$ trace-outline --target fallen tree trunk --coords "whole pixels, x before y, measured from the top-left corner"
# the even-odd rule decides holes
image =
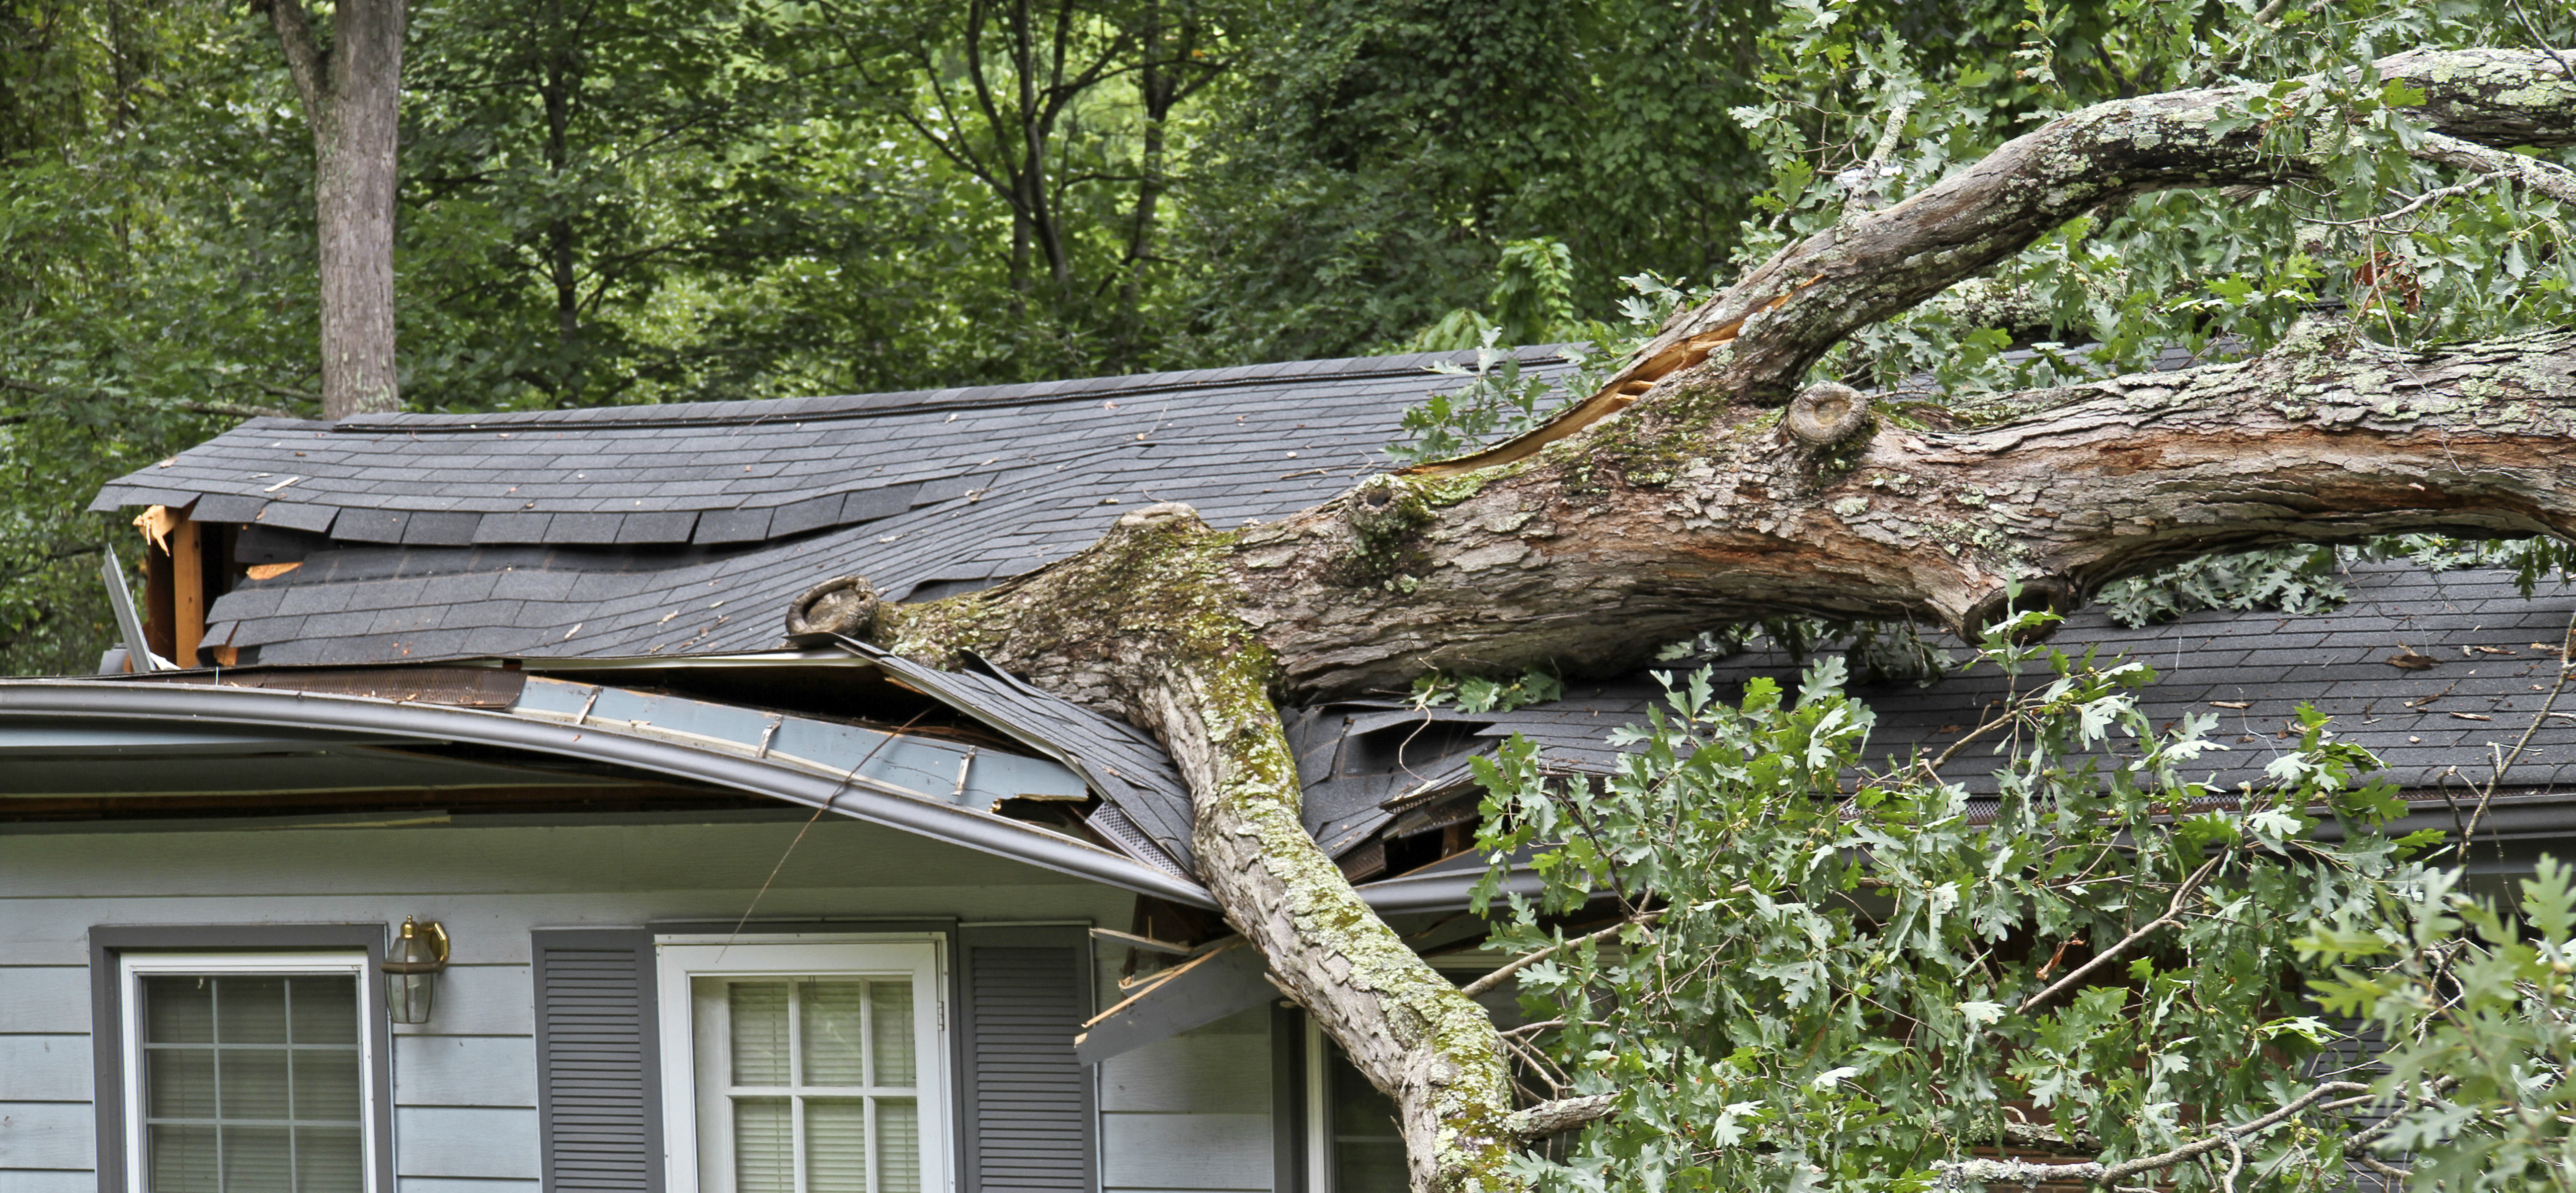
[[[1192,788],[1203,880],[1290,992],[1398,1106],[1417,1190],[1510,1187],[1507,1154],[1525,1134],[1569,1128],[1609,1110],[1606,1098],[1574,1099],[1514,1115],[1501,1044],[1488,1017],[1375,917],[1300,825],[1297,782],[1274,702],[1402,687],[1425,671],[1624,670],[1697,630],[1781,612],[1927,621],[1971,635],[2003,611],[2013,582],[2029,601],[2071,609],[2104,581],[2217,549],[2427,529],[2502,536],[2576,532],[2576,496],[2562,490],[2576,412],[2576,332],[2410,353],[2382,348],[2329,324],[2310,325],[2258,360],[1999,397],[1964,410],[1886,406],[1834,384],[1781,398],[1833,342],[1979,271],[2096,203],[2149,189],[2276,180],[2297,170],[2219,119],[2235,92],[2191,92],[2106,104],[2049,124],[1941,185],[1789,249],[1703,308],[1678,316],[1607,390],[1548,428],[1466,461],[1369,479],[1335,500],[1272,525],[1218,531],[1177,505],[1136,512],[1087,552],[985,592],[890,611],[885,636],[898,651],[937,663],[971,650],[1067,696],[1145,724],[1167,744]],[[2539,53],[2404,54],[2379,65],[2426,91],[2425,117],[2462,141],[2510,144],[2576,142],[2576,85]]]

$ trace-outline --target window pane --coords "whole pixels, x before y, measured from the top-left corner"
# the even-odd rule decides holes
[[[838,1101],[809,1100],[806,1104],[807,1193],[866,1193],[866,1105],[862,1100]]]
[[[793,1128],[790,1103],[787,1099],[737,1099],[734,1104],[736,1193],[793,1193]]]
[[[221,1116],[226,1120],[283,1120],[289,1117],[286,1050],[277,1048],[222,1048],[217,1068]]]
[[[1327,1041],[1328,1091],[1332,1105],[1334,1189],[1339,1193],[1404,1193],[1409,1187],[1409,1174],[1394,1103],[1366,1080],[1336,1044]]]
[[[289,982],[293,1041],[300,1044],[355,1044],[357,1040],[357,983],[350,978],[296,978]]]
[[[876,1083],[883,1086],[913,1086],[917,1080],[913,1045],[914,1029],[911,986],[906,982],[871,982],[874,1020],[872,1043],[875,1051]]]
[[[804,1052],[804,1081],[810,1085],[857,1086],[865,1083],[862,1031],[862,1017],[868,983],[850,980],[818,980],[806,982],[801,993],[801,1041]]]
[[[224,1043],[285,1043],[285,979],[228,977],[209,982],[215,989],[217,1041]]]
[[[356,979],[352,976],[190,976],[142,978],[145,1020],[144,1085],[147,1154],[142,1161],[153,1193],[360,1193],[365,1186]],[[328,1045],[291,1046],[287,1041],[290,1025],[297,1036],[332,1040]],[[172,1045],[156,1042],[163,1036],[216,1040],[211,1044]]]
[[[146,1131],[147,1161],[150,1193],[218,1193],[216,1128],[209,1126],[153,1126]]]
[[[358,1128],[297,1127],[294,1132],[296,1169],[295,1193],[362,1193],[364,1188],[362,1147]],[[251,1193],[237,1187],[226,1193]]]
[[[911,1099],[877,1099],[876,1103],[880,1168],[877,1193],[919,1193],[921,1184],[919,1128],[917,1106]]]
[[[293,1118],[309,1122],[358,1122],[361,1108],[359,1068],[355,1049],[296,1049],[293,1055]]]
[[[148,1117],[212,1119],[216,1114],[214,1049],[190,1047],[186,1048],[148,1048],[146,1054],[147,1111]]]
[[[142,979],[146,1041],[158,1043],[171,1042],[205,1043],[213,1040],[212,979],[182,976],[178,977],[150,977]]]
[[[731,1030],[732,1081],[734,1085],[783,1086],[790,1082],[788,1008],[788,982],[733,982],[728,989]]]
[[[222,1128],[222,1165],[225,1193],[284,1193],[292,1188],[289,1130],[284,1127],[243,1127],[227,1126]]]

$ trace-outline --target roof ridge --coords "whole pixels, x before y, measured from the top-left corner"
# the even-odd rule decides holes
[[[812,421],[870,417],[882,413],[1040,403],[1218,387],[1295,378],[1394,376],[1431,371],[1435,363],[1469,364],[1476,349],[1282,362],[1047,381],[856,394],[457,414],[406,413],[370,414],[313,426],[339,433],[478,431],[498,427],[606,424],[622,427],[716,426],[771,421]],[[1549,361],[1588,344],[1564,342],[1513,347],[1511,355],[1524,364]]]

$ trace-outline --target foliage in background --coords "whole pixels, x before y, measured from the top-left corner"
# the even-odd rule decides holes
[[[0,466],[13,480],[0,504],[0,672],[91,671],[113,631],[98,575],[102,545],[135,541],[120,520],[83,511],[100,484],[218,431],[250,408],[297,400],[310,389],[312,348],[311,146],[281,72],[250,68],[227,47],[269,36],[249,15],[201,6],[35,0],[0,7],[0,300],[8,305],[0,342]]]
[[[2379,764],[2311,712],[2261,785],[2226,794],[2194,780],[2213,720],[2197,714],[2162,732],[2137,708],[2149,667],[2012,644],[2048,616],[2033,612],[1988,634],[1979,657],[2016,678],[1969,758],[1871,759],[1869,709],[1845,695],[1839,658],[1810,665],[1793,700],[1758,678],[1732,706],[1717,699],[1704,670],[1669,679],[1666,703],[1612,739],[1631,748],[1606,780],[1560,773],[1523,738],[1476,765],[1488,792],[1479,847],[1498,861],[1481,891],[1504,918],[1491,944],[1512,953],[1558,947],[1519,975],[1529,1027],[1510,1033],[1520,1073],[1536,1095],[1615,1093],[1620,1113],[1584,1131],[1559,1160],[1523,1159],[1540,1187],[1565,1190],[1928,1189],[1999,1141],[2120,1160],[2153,1155],[2289,1103],[2331,1071],[2352,1040],[2299,1008],[2305,980],[2327,973],[2297,942],[2319,931],[2362,931],[2386,905],[2423,898],[2437,881],[2376,828],[2402,811],[2388,787],[2359,781]],[[2342,1188],[2347,1178],[2340,1120],[2320,1109],[2245,1138],[2235,1189]],[[2220,1165],[2177,1164],[2132,1182],[2187,1190],[2220,1187]],[[1545,889],[1535,896],[1503,895],[1505,860],[1525,850]],[[2000,801],[1979,807],[1956,775],[1968,766],[1995,772]]]
[[[1647,271],[1706,281],[1861,207],[1897,201],[2051,112],[2180,83],[2295,75],[2412,45],[2576,40],[2569,11],[2502,0],[2295,0],[2256,24],[2256,0],[1902,3],[1897,0],[1331,0],[1285,9],[1244,0],[1052,0],[1026,28],[961,0],[463,0],[416,10],[408,49],[398,269],[404,391],[418,408],[459,411],[883,390],[1346,354],[1406,343],[1472,349],[1539,340],[1596,346],[1553,394],[1491,364],[1403,433],[1431,456],[1527,425],[1611,364],[1637,328],[1612,315]],[[0,282],[12,317],[0,339],[0,448],[27,479],[0,507],[0,671],[83,667],[103,643],[97,591],[73,557],[126,530],[78,510],[98,482],[212,433],[251,407],[310,413],[315,382],[309,143],[269,33],[253,12],[207,0],[0,1]],[[2379,91],[2365,78],[2264,118],[2280,152],[2313,155],[2325,187],[2147,197],[2075,222],[1981,281],[1860,338],[1825,371],[1958,396],[2130,368],[2166,347],[2211,354],[2269,343],[2302,310],[2339,303],[2386,341],[2488,334],[2570,318],[2567,212],[2491,186],[2379,220],[2438,176],[2398,154]]]

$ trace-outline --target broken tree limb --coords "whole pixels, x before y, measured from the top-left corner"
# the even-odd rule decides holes
[[[1704,629],[1776,614],[1939,622],[1968,635],[2017,608],[2074,608],[2103,583],[2213,551],[2420,530],[2493,537],[2576,534],[2576,492],[2562,484],[2576,453],[2576,333],[2560,331],[2420,351],[2383,348],[2338,325],[2310,323],[2255,360],[1998,396],[1969,409],[1882,408],[1845,439],[1782,428],[1782,401],[1834,342],[1970,276],[2100,202],[2157,189],[2276,182],[2297,172],[2229,114],[2254,88],[2225,88],[2122,100],[2063,117],[1922,193],[1787,249],[1707,305],[1677,317],[1617,381],[1547,428],[1468,459],[1366,480],[1332,501],[1272,524],[1215,530],[1184,506],[1131,513],[1093,548],[983,592],[885,610],[878,637],[911,658],[950,665],[971,651],[1066,697],[1144,725],[1164,743],[1191,789],[1200,876],[1229,919],[1368,1079],[1395,1101],[1418,1191],[1518,1188],[1507,1157],[1541,1122],[1514,1117],[1503,1040],[1481,1007],[1423,963],[1368,907],[1301,825],[1298,776],[1276,713],[1277,701],[1401,689],[1426,671],[1617,673]],[[2440,132],[2477,145],[2576,143],[2576,86],[2536,51],[2399,54],[2378,67],[2428,96],[2418,114]],[[2314,1104],[2309,1099],[2218,1135],[2166,1164],[2224,1146]],[[2064,1165],[2075,1180],[2112,1168]]]
[[[1233,550],[1250,620],[1300,696],[1397,689],[1433,669],[1496,675],[1546,663],[1581,673],[1618,673],[1649,661],[1655,647],[1718,625],[1778,614],[1934,622],[1970,637],[2013,605],[2073,609],[2103,583],[2214,551],[2422,530],[2489,538],[2576,533],[2576,495],[2560,483],[2576,452],[2576,333],[2549,333],[2422,352],[2389,349],[2320,322],[2256,360],[2003,396],[1974,411],[1911,410],[1831,452],[1812,453],[1772,430],[1779,414],[1719,392],[1661,392],[1589,432],[1506,468],[1450,480],[1381,476],[1323,507],[1241,533]]]
[[[1505,1120],[1507,1128],[1517,1139],[1535,1140],[1576,1128],[1605,1117],[1614,1109],[1618,1098],[1617,1094],[1605,1093],[1552,1100],[1515,1112]]]
[[[2271,91],[2267,84],[2160,93],[2093,105],[2008,142],[1975,164],[1884,210],[1858,214],[1779,253],[1708,302],[1678,313],[1594,396],[1519,439],[1456,462],[1425,466],[1425,475],[1447,475],[1521,458],[1525,441],[1543,445],[1608,416],[1668,377],[1706,365],[1712,387],[1776,405],[1823,354],[1855,331],[1910,309],[1960,279],[1979,274],[2072,218],[2107,202],[2165,189],[2286,182],[2304,164],[2263,150],[2263,126],[2221,118]],[[2425,101],[2408,112],[2440,135],[2482,148],[2576,144],[2576,87],[2549,50],[2478,50],[2402,52],[2374,64],[2381,77],[2424,92]]]

